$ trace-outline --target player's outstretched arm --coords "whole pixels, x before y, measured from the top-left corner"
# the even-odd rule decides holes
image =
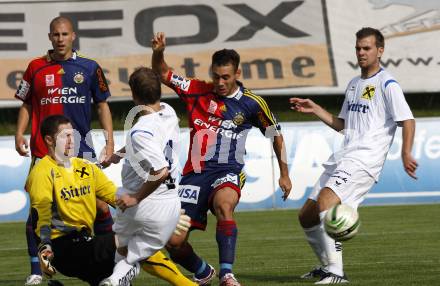
[[[27,128],[29,122],[31,111],[31,107],[28,103],[23,103],[19,110],[19,113],[17,123],[17,128],[15,136],[15,146],[16,150],[20,156],[29,156],[29,152],[28,150],[29,146],[28,142],[24,136],[24,133]]]
[[[170,68],[168,66],[165,61],[164,56],[164,52],[166,45],[166,38],[164,33],[162,32],[158,32],[158,33],[154,35],[152,40],[151,41],[153,53],[152,58],[152,69],[157,73],[160,75],[162,83],[166,84],[167,85],[169,84],[168,79],[168,72]]]
[[[116,205],[123,211],[128,208],[137,205],[142,200],[147,197],[157,189],[168,177],[169,173],[167,167],[165,167],[157,171],[150,170],[150,175],[147,181],[143,183],[143,184],[136,194],[125,194],[119,197],[116,201]]]
[[[292,184],[289,176],[289,172],[288,168],[287,161],[286,149],[284,143],[283,136],[280,134],[274,137],[273,148],[276,155],[280,171],[279,185],[283,193],[282,199],[285,201],[289,195],[292,188]]]
[[[403,127],[402,134],[403,143],[402,146],[402,160],[404,168],[407,174],[412,178],[417,179],[416,172],[418,165],[417,161],[413,158],[411,152],[414,140],[415,130],[415,119],[410,119],[402,122]]]
[[[311,114],[315,115],[328,126],[339,132],[344,129],[344,120],[333,115],[316,103],[309,99],[295,98],[290,98],[289,100],[291,105],[291,109],[302,113]]]
[[[108,167],[111,163],[110,159],[113,154],[114,150],[114,141],[113,132],[112,117],[110,109],[107,101],[102,101],[97,104],[97,111],[101,127],[104,129],[105,133],[106,145],[102,155],[99,159],[100,162],[103,167]]]

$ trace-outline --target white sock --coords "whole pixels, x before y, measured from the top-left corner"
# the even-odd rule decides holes
[[[108,278],[111,280],[112,284],[122,286],[129,286],[131,281],[139,274],[140,270],[140,266],[138,262],[137,262],[133,265],[128,263],[125,259],[118,261],[113,270],[113,274]]]
[[[322,247],[321,246],[321,241],[322,229],[320,225],[321,224],[319,224],[309,228],[303,228],[307,240],[313,250],[318,258],[322,266],[324,267],[328,265],[328,259],[326,253]]]
[[[319,214],[321,223],[320,224],[321,234],[320,239],[320,243],[322,248],[325,252],[328,260],[328,264],[326,270],[337,275],[342,276],[344,275],[343,269],[342,248],[342,243],[336,243],[334,239],[333,239],[325,232],[323,220],[327,211],[324,211]]]

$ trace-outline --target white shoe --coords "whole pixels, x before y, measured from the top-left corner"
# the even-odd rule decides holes
[[[100,282],[99,285],[100,286],[115,286],[117,285],[113,284],[111,280],[109,279],[111,278],[106,278]]]
[[[349,282],[346,276],[340,276],[330,272],[328,272],[318,281],[314,283],[317,284],[321,285],[328,284],[336,284],[349,283]]]
[[[235,274],[230,273],[226,273],[220,280],[220,286],[241,286],[241,285],[237,280],[234,275]]]
[[[24,285],[38,285],[42,283],[43,279],[44,278],[40,275],[32,274],[27,277]]]

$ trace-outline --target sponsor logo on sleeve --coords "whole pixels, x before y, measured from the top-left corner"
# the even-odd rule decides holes
[[[101,67],[98,67],[96,71],[97,78],[100,91],[103,92],[103,93],[108,91],[109,90],[107,82],[105,78],[103,70],[102,71]]]
[[[22,79],[18,88],[15,95],[19,98],[23,100],[25,100],[30,89],[30,84],[26,81],[23,79]]]
[[[172,74],[170,81],[171,84],[180,89],[187,92],[189,89],[191,80],[190,82],[190,80],[174,74]]]
[[[269,127],[270,125],[262,111],[258,111],[257,114],[257,116],[262,126],[265,128]]]
[[[180,198],[181,202],[191,203],[193,204],[197,204],[198,202],[199,195],[200,191],[200,187],[199,186],[189,185],[180,185],[178,190],[178,194]]]

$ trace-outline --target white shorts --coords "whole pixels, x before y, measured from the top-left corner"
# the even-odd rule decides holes
[[[342,204],[346,204],[356,209],[360,204],[364,200],[365,196],[374,184],[375,182],[374,178],[358,165],[354,161],[344,160],[337,164],[329,166],[325,166],[327,167],[316,183],[312,192],[308,198],[316,201],[321,190],[325,187],[331,188],[340,199]]]
[[[176,192],[176,198],[152,199],[147,198],[143,200],[136,206],[127,209],[123,212],[118,208],[115,222],[113,226],[113,230],[116,234],[119,247],[128,246],[127,262],[131,264],[149,257],[164,247],[173,233],[179,220],[181,204]]]

